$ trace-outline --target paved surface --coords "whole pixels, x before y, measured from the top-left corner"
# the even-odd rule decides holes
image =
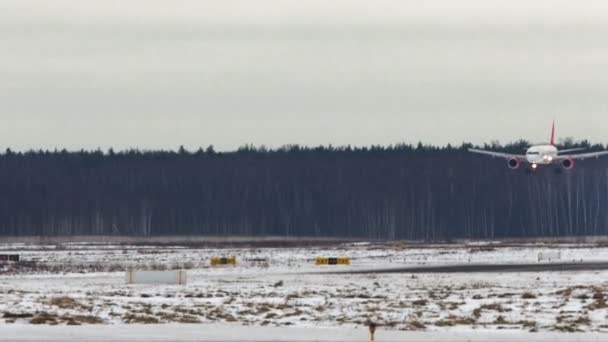
[[[608,262],[574,262],[570,263],[550,263],[506,264],[464,264],[452,265],[430,266],[404,267],[398,267],[375,269],[348,271],[344,271],[328,272],[332,274],[369,274],[392,273],[472,273],[484,273],[497,272],[501,273],[510,272],[549,272],[572,271],[608,270]]]
[[[262,341],[285,342],[289,341],[298,342],[316,341],[321,342],[334,342],[343,341],[364,342],[369,341],[367,329],[363,327],[359,329],[343,327],[330,327],[326,328],[314,327],[307,328],[242,326],[237,324],[210,324],[122,325],[58,326],[40,326],[9,324],[0,326],[0,341],[25,342],[72,342],[77,341],[100,342],[164,342],[168,341],[181,342],[215,341],[236,342]],[[584,342],[607,341],[608,335],[600,333],[533,333],[518,331],[485,330],[464,332],[451,330],[423,332],[399,331],[387,331],[380,329],[376,332],[376,342],[401,342],[406,341],[429,342],[507,342],[515,341],[538,342]]]

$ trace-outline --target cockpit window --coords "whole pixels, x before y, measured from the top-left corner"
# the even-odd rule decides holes
[[[530,151],[526,153],[529,155],[537,155],[541,154],[538,152]]]

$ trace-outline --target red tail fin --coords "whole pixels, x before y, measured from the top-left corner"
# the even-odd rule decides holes
[[[554,145],[555,131],[555,121],[553,121],[552,129],[551,134],[550,144],[553,145]]]

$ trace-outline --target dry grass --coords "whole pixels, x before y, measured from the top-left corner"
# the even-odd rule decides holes
[[[3,314],[3,318],[8,319],[19,319],[32,318],[33,316],[33,314],[29,313],[18,313],[6,312]]]
[[[568,325],[556,325],[552,328],[556,331],[570,333],[581,332],[583,331],[576,326],[577,325],[570,324]]]
[[[64,316],[60,317],[60,321],[67,323],[67,325],[71,325],[92,324],[101,324],[105,322],[100,318],[95,316],[78,315],[74,315],[76,316]]]
[[[435,325],[439,327],[448,327],[458,325],[472,325],[476,324],[477,320],[475,318],[469,317],[462,317],[451,315],[448,318],[435,322]]]
[[[448,310],[454,310],[459,309],[457,308],[466,303],[462,302],[461,303],[455,302],[447,302],[445,303],[444,303],[447,307]]]
[[[588,316],[580,316],[575,319],[573,315],[567,315],[562,311],[556,319],[556,324],[553,328],[554,330],[564,332],[580,332],[585,331],[578,326],[584,325],[582,326],[590,326],[592,322]]]
[[[194,324],[201,323],[201,322],[197,317],[189,315],[184,315],[174,322],[190,324]]]
[[[62,297],[54,297],[52,298],[47,302],[51,305],[56,306],[62,309],[88,309],[90,308],[82,304],[74,299],[70,297],[64,296],[60,296]]]
[[[44,312],[43,312],[36,314],[30,321],[31,324],[49,324],[54,325],[58,324],[57,317],[56,315],[52,315],[48,313]]]
[[[588,306],[589,311],[590,310],[594,310],[608,308],[608,304],[607,306],[605,299],[605,296],[601,288],[597,287],[593,287],[593,289],[594,293],[592,297],[594,300],[594,302]]]
[[[589,317],[587,316],[581,316],[572,322],[573,324],[582,325],[590,325],[591,323],[591,321]]]
[[[479,246],[481,247],[470,248],[469,251],[470,254],[480,253],[487,252],[492,252],[496,250],[496,248],[492,246]]]
[[[413,321],[408,322],[407,326],[407,330],[425,330],[426,328],[426,326],[422,323],[418,321],[415,320]]]
[[[481,318],[482,311],[486,310],[489,311],[495,311],[500,313],[512,311],[512,309],[508,308],[505,309],[501,304],[497,303],[492,303],[494,304],[488,304],[482,305],[478,308],[473,311],[473,316],[477,319]]]
[[[522,294],[521,298],[524,299],[536,299],[537,297],[536,295],[530,292],[526,292]]]
[[[159,312],[155,314],[164,322],[173,323],[186,323],[188,324],[201,323],[200,319],[194,315],[186,314],[179,314],[176,312]]]
[[[153,316],[147,315],[141,315],[130,313],[128,313],[123,316],[123,321],[130,324],[134,323],[145,324],[156,324],[160,323],[159,319]]]
[[[237,320],[233,315],[224,311],[221,308],[217,307],[207,313],[207,319],[215,321],[216,320],[223,320],[227,322],[236,322]]]
[[[275,318],[279,315],[275,314],[277,313],[271,312],[267,314],[266,313],[265,319],[268,319],[266,320]]]
[[[505,316],[500,315],[495,319],[494,324],[504,325],[507,324],[511,324],[511,323],[507,321],[504,317]]]
[[[537,326],[537,322],[533,321],[529,321],[523,320],[516,323],[519,324],[523,326],[525,328],[536,328]]]
[[[588,287],[579,285],[580,286],[575,286],[569,287],[565,289],[557,291],[556,293],[557,295],[561,295],[565,297],[569,297],[571,296],[573,291],[579,289],[585,289]]]
[[[428,301],[424,299],[419,299],[421,300],[416,300],[411,303],[415,306],[426,306],[428,303]]]
[[[509,298],[514,296],[517,294],[511,293],[503,293],[496,296],[499,298]]]

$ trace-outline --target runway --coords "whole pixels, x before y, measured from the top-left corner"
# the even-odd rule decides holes
[[[341,271],[323,272],[334,274],[376,274],[399,273],[421,274],[424,273],[485,273],[530,272],[551,272],[574,271],[608,270],[608,262],[570,262],[568,263],[562,262],[560,263],[533,263],[511,264],[462,264],[450,265],[428,266],[402,267],[397,267],[373,269],[346,271]]]
[[[327,342],[350,341],[369,341],[368,330],[364,327],[276,327],[244,326],[237,324],[214,324],[133,324],[78,326],[23,325],[19,324],[0,325],[0,334],[4,340],[18,342],[35,342],[39,341],[58,342],[88,341],[93,342],[200,342],[206,341],[231,342],[278,342],[306,342],[310,341]],[[533,333],[522,331],[481,330],[475,331],[406,331],[384,330],[380,328],[376,334],[376,341],[381,342],[416,341],[425,342],[437,341],[452,342],[503,342],[518,341],[541,342],[582,342],[605,341],[605,336],[600,333],[576,333],[568,334],[552,332],[543,332]]]

